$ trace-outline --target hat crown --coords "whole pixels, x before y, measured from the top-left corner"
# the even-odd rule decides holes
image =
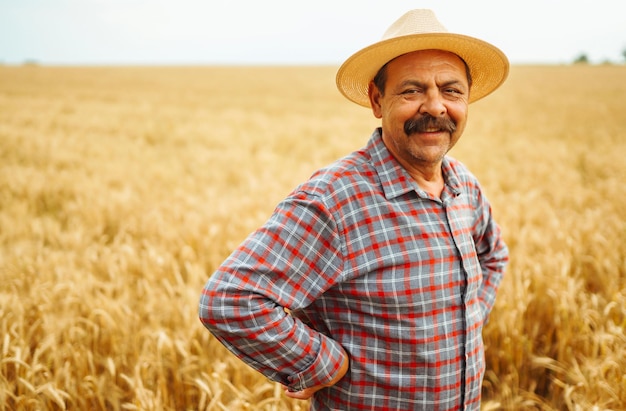
[[[432,10],[426,9],[415,9],[409,11],[403,15],[391,25],[383,35],[381,40],[384,40],[409,35],[432,33],[447,33],[448,31],[438,20]]]

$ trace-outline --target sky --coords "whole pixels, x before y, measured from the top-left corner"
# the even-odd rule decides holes
[[[21,64],[27,62],[52,65],[182,65],[239,64],[340,64],[354,52],[379,40],[387,28],[406,11],[415,8],[431,8],[449,31],[477,37],[499,47],[513,64],[567,64],[583,54],[593,63],[626,61],[623,54],[626,49],[626,0],[440,0],[416,1],[394,0],[319,0],[306,2],[279,0],[0,0],[0,64]]]

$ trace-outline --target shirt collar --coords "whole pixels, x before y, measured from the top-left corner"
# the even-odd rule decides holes
[[[372,159],[372,165],[376,169],[383,190],[387,199],[392,199],[400,196],[410,191],[415,191],[421,197],[426,195],[420,188],[407,171],[395,158],[387,148],[382,139],[382,128],[377,128],[371,136],[367,146],[367,150],[370,154]],[[447,188],[449,188],[454,196],[460,194],[460,183],[454,172],[453,168],[447,155],[443,160],[442,165],[442,169]]]

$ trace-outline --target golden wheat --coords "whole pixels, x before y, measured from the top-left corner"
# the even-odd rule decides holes
[[[233,357],[202,328],[196,314],[199,293],[207,277],[238,243],[270,214],[276,202],[317,168],[363,145],[377,123],[368,111],[344,100],[334,88],[334,67],[0,67],[0,410],[305,410],[307,403],[285,399],[280,389]],[[626,410],[626,160],[626,66],[554,67],[513,67],[509,81],[493,95],[471,106],[469,127],[452,154],[469,165],[482,182],[512,251],[512,260],[485,334],[488,369],[485,380],[483,409]]]

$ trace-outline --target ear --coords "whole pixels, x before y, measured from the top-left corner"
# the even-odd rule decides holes
[[[376,86],[372,80],[368,87],[368,94],[370,102],[370,105],[372,109],[374,116],[379,119],[382,117],[382,110],[380,101],[382,97],[380,91]]]

